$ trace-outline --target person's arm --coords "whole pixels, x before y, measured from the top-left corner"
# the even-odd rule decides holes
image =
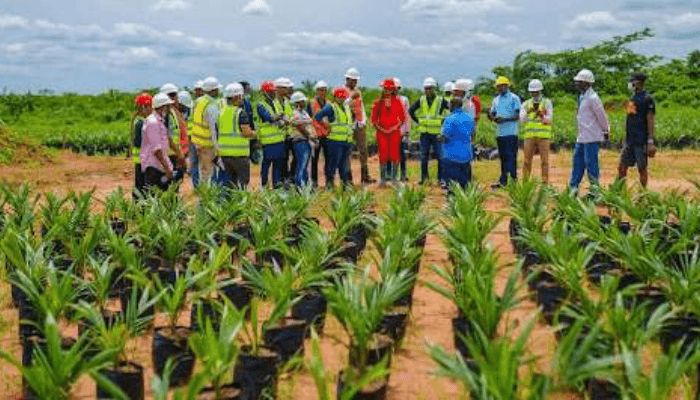
[[[553,121],[553,104],[551,100],[548,100],[545,105],[544,115],[543,115],[542,119],[542,123],[546,125],[552,125]]]
[[[647,119],[648,141],[653,145],[655,138],[656,134],[655,123],[655,113],[656,109],[654,100],[649,96],[647,106],[647,113],[646,117]]]
[[[326,104],[314,117],[314,119],[318,122],[324,122],[323,120],[324,116],[329,121],[329,125],[331,124],[330,123],[335,121],[335,117],[333,108],[330,104]]]
[[[409,110],[409,114],[411,119],[417,124],[419,124],[419,121],[415,114],[418,109],[420,106],[420,100],[416,100],[410,107]]]
[[[168,163],[167,157],[164,154],[163,150],[159,148],[154,151],[154,155],[159,161],[163,167],[166,176],[170,181],[173,177],[173,172]],[[172,144],[171,140],[168,141]]]
[[[520,109],[519,119],[521,123],[526,123],[528,120],[528,110],[524,107]]]
[[[258,114],[261,120],[262,121],[266,123],[274,123],[275,121],[273,117],[264,106],[260,103],[256,104],[257,108]]]
[[[513,110],[511,117],[505,118],[501,121],[506,122],[516,122],[519,120],[519,116],[521,107],[521,103],[518,97],[513,94],[511,94],[511,98]]]
[[[496,107],[498,99],[498,97],[495,97],[492,101],[492,103],[488,113],[487,116],[490,121],[496,122]]]
[[[143,134],[144,138],[144,142],[153,143],[157,143],[154,147],[153,154],[158,160],[161,164],[166,175],[167,179],[172,179],[173,173],[166,155],[165,149],[162,148],[159,141],[159,136],[158,127],[153,123],[145,123]],[[170,145],[172,142],[170,137],[167,138]]]
[[[134,121],[135,121],[138,114],[137,112],[134,112],[131,119],[130,124],[130,143],[135,143],[136,127]],[[132,156],[132,147],[134,146],[129,146],[127,149],[127,159],[130,159]]]
[[[218,111],[219,113],[218,107],[214,104],[210,104],[206,110],[206,117],[209,124],[209,128],[212,142],[215,150],[218,150],[218,132],[217,128],[218,118]]]
[[[256,133],[253,128],[251,123],[252,119],[246,111],[242,110],[239,115],[239,127],[241,131],[241,135],[245,138],[252,139],[256,137]]]
[[[595,97],[594,99],[590,99],[590,103],[592,108],[593,114],[598,124],[600,129],[607,140],[610,130],[610,126],[609,121],[602,102],[599,97]]]

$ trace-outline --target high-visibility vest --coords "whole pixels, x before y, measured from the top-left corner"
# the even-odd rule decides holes
[[[323,123],[316,121],[315,116],[323,107],[319,102],[318,98],[314,98],[311,103],[311,110],[313,119],[312,120],[315,129],[318,137],[322,138],[327,137],[328,133],[329,133],[327,127]],[[328,104],[328,101],[325,102]]]
[[[351,143],[353,142],[352,115],[349,105],[345,104],[342,109],[337,103],[331,102],[330,104],[333,108],[335,119],[330,125],[330,132],[328,136],[328,140]]]
[[[552,135],[552,124],[545,124],[539,119],[538,119],[533,100],[529,98],[523,105],[523,106],[527,112],[527,118],[528,118],[523,127],[523,134],[525,139],[532,138],[551,139]],[[538,106],[546,110],[549,100],[545,98],[542,98]]]
[[[205,113],[207,108],[215,99],[208,95],[204,95],[196,99],[192,119],[192,127],[191,136],[193,144],[203,147],[213,147],[213,144],[211,140],[211,134],[209,124],[205,117]]]
[[[174,145],[179,148],[181,141],[180,135],[181,133],[179,121],[176,115],[174,110],[171,109],[169,115],[169,123],[170,127],[169,132],[171,139]],[[175,155],[175,153],[170,147],[168,150],[168,155]]]
[[[132,160],[134,164],[140,164],[140,152],[141,142],[137,145],[135,145],[132,140],[131,147]],[[144,117],[138,116],[133,120],[132,130],[134,137],[137,133],[135,132],[137,123],[144,121]],[[143,140],[143,123],[141,127],[142,132],[139,133],[141,137],[141,141]]]
[[[441,129],[443,118],[440,114],[440,108],[442,104],[443,98],[439,96],[435,97],[431,105],[429,106],[426,96],[421,96],[420,101],[420,106],[417,111],[417,117],[419,121],[419,131],[422,133],[427,133],[437,135],[441,133]]]
[[[262,145],[268,145],[283,142],[285,138],[283,130],[278,126],[276,124],[263,121],[261,117],[259,116],[258,107],[255,107],[255,115],[258,125],[256,125],[258,133],[258,137]],[[264,101],[259,102],[258,105],[261,105],[267,112],[270,116],[274,117],[284,113],[284,109],[279,101],[275,99],[272,105],[268,104],[268,102]]]
[[[242,134],[239,123],[242,108],[228,104],[220,109],[218,121],[218,142],[219,156],[224,157],[248,157],[250,154],[250,143],[248,138],[242,136]]]

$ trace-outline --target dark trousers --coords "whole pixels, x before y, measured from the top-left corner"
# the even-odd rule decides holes
[[[268,182],[270,167],[272,167],[272,185],[276,188],[282,186],[283,173],[285,166],[285,160],[286,146],[284,142],[272,144],[263,146],[263,158],[261,166],[261,183],[262,187],[266,187]]]
[[[508,177],[514,181],[517,180],[517,165],[518,143],[518,139],[516,135],[512,135],[510,136],[503,136],[497,137],[497,142],[499,155],[501,166],[501,172],[499,182],[502,186],[508,184]]]
[[[247,188],[250,180],[250,161],[249,156],[243,156],[239,157],[222,157],[222,161],[226,172],[230,178],[226,186],[243,189]]]
[[[458,162],[442,159],[442,168],[443,178],[448,186],[454,182],[464,189],[471,181],[472,177],[471,165],[470,162]]]
[[[319,146],[317,146],[314,152],[313,157],[311,161],[311,178],[314,185],[318,185],[318,170],[319,158],[322,150],[323,151],[324,163],[327,163],[327,159],[328,159],[326,147],[327,139],[325,138],[319,138]]]
[[[142,172],[140,163],[136,164],[135,165],[134,175],[135,177],[133,195],[134,200],[143,193],[145,186],[145,176],[144,172]]]
[[[148,167],[144,172],[144,193],[150,193],[156,189],[163,191],[167,191],[172,182],[166,179],[165,173],[153,167]]]
[[[401,143],[400,152],[400,167],[401,179],[406,181],[407,177],[407,168],[406,164],[408,149],[408,144],[407,140],[402,139]]]
[[[438,167],[437,177],[440,182],[443,179],[441,175],[441,149],[442,147],[438,135],[422,133],[420,137],[421,161],[421,182],[429,180],[429,175],[428,164],[431,152],[431,149],[437,159]]]
[[[326,145],[327,150],[326,169],[325,168],[327,186],[332,186],[333,184],[336,171],[338,171],[341,180],[344,184],[351,183],[350,177],[348,171],[348,161],[352,145],[350,143],[328,140]]]

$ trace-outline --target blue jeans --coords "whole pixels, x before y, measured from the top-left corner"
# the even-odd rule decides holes
[[[311,154],[311,145],[306,139],[301,141],[297,141],[293,143],[293,150],[295,162],[294,181],[296,186],[300,187],[308,185],[309,179],[308,166]]]
[[[459,162],[443,159],[442,161],[443,169],[442,171],[444,179],[447,185],[455,183],[463,188],[471,182],[471,162]]]
[[[326,186],[332,186],[333,184],[336,171],[338,171],[341,180],[344,184],[350,182],[350,177],[348,171],[348,161],[352,146],[351,143],[328,140],[326,144],[327,155],[326,164]]]
[[[227,171],[222,169],[215,165],[214,171],[214,175],[212,179],[212,183],[217,185],[229,187],[232,185],[232,180],[231,176]]]
[[[517,180],[517,165],[518,143],[518,139],[516,135],[512,135],[508,136],[501,136],[497,137],[497,142],[501,167],[501,172],[499,182],[502,185],[507,185],[509,176],[513,181]]]
[[[596,186],[598,186],[600,174],[599,167],[599,159],[598,155],[600,145],[597,141],[593,143],[576,143],[573,156],[573,167],[569,187],[577,190],[584,176],[584,172],[587,172],[590,184]]]
[[[191,171],[190,171],[192,183],[195,188],[199,186],[199,161],[196,148],[194,144],[190,140],[189,147],[189,154]]]
[[[442,147],[438,135],[422,133],[420,137],[421,161],[421,182],[429,180],[428,164],[431,150],[432,149],[433,153],[437,158],[438,168],[437,177],[439,181],[442,180],[441,167]]]
[[[282,186],[283,173],[284,169],[286,148],[284,142],[272,144],[263,146],[263,158],[261,168],[261,185],[263,188],[267,186],[270,168],[272,165],[272,185],[276,188]]]

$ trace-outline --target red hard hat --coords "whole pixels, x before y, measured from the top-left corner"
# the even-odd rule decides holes
[[[260,86],[261,91],[265,92],[266,93],[271,93],[275,92],[275,85],[273,81],[268,80],[261,82],[261,88]]]
[[[393,78],[388,78],[383,81],[382,86],[383,88],[388,90],[392,90],[396,89],[396,84]]]
[[[152,96],[149,94],[144,92],[135,97],[135,104],[138,106],[151,106],[152,104]]]
[[[350,95],[350,94],[349,90],[345,87],[335,87],[333,91],[333,96],[340,99],[347,99]]]

